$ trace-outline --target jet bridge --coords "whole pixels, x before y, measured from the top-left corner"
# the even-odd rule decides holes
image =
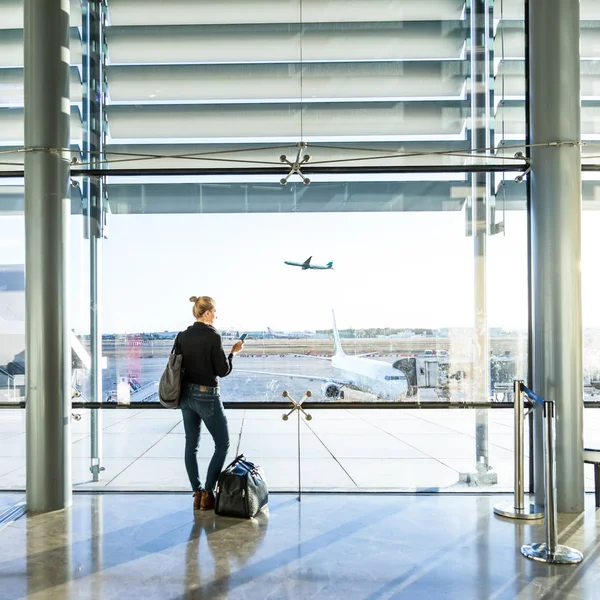
[[[419,388],[435,389],[439,398],[450,399],[450,379],[459,381],[465,378],[464,371],[449,372],[450,364],[449,357],[427,353],[415,357],[404,357],[393,363],[394,368],[404,372],[408,380],[409,390],[407,396],[412,397],[416,396]],[[490,356],[490,397],[492,401],[503,402],[511,402],[513,398],[512,389],[514,380],[526,369],[526,362],[524,357],[514,357],[507,354],[503,356]]]
[[[427,388],[439,390],[438,397],[449,399],[449,377],[448,373],[449,365],[449,357],[431,354],[425,354],[414,357],[404,357],[393,363],[393,367],[401,371],[406,375],[409,387],[407,397],[412,397],[416,395],[419,388]]]

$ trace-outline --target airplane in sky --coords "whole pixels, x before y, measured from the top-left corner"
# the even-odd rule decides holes
[[[333,326],[335,350],[332,358],[322,357],[306,357],[321,360],[329,360],[334,368],[340,372],[340,377],[325,377],[291,373],[255,371],[236,369],[237,372],[241,372],[309,380],[322,382],[321,392],[328,398],[344,399],[343,387],[349,387],[375,395],[379,398],[389,400],[402,400],[406,397],[408,390],[408,382],[404,373],[394,368],[391,364],[360,355],[354,356],[346,355],[342,348],[340,338],[335,319],[335,314],[333,314]]]
[[[326,270],[333,269],[333,261],[328,262],[325,266],[321,265],[315,265],[311,264],[312,256],[311,256],[302,263],[295,262],[289,261],[284,261],[284,264],[294,266],[300,267],[304,270],[314,269],[319,270]]]

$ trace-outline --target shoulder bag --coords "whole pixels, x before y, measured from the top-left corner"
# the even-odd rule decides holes
[[[183,369],[182,367],[183,355],[178,351],[179,347],[178,343],[179,337],[179,333],[176,338],[166,367],[160,379],[158,395],[161,405],[167,408],[175,409],[179,408],[181,389],[183,378]]]

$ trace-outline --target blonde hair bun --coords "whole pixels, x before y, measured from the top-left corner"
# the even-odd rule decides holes
[[[209,311],[214,310],[215,306],[215,301],[211,297],[207,296],[196,297],[196,296],[190,297],[190,302],[194,303],[192,311],[195,318],[197,319],[202,316],[205,312]]]

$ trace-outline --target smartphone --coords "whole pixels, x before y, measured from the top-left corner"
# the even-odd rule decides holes
[[[243,333],[238,340],[243,342],[245,340],[248,335],[247,333]]]

